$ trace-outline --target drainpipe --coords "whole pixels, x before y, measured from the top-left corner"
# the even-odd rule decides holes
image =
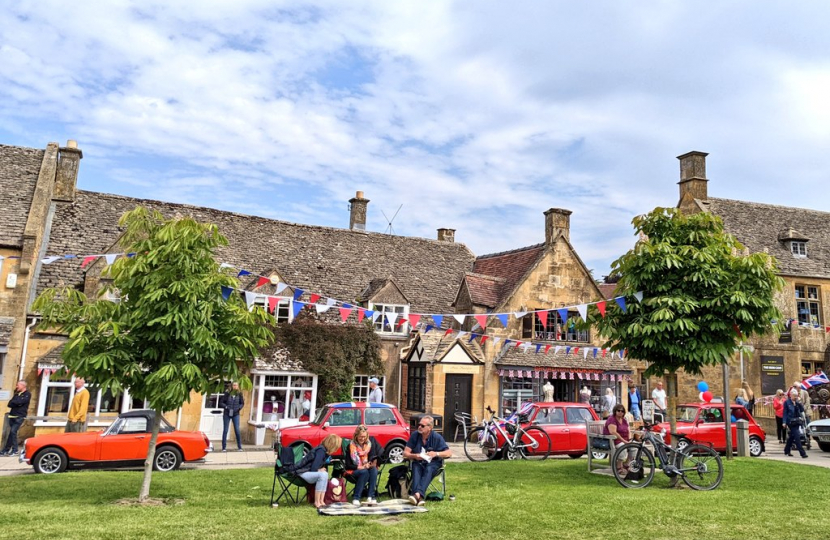
[[[26,328],[25,332],[23,345],[22,350],[22,354],[19,369],[19,375],[18,380],[23,380],[26,361],[27,350],[30,333],[30,331],[34,326],[37,322],[37,317],[33,317],[31,322]]]

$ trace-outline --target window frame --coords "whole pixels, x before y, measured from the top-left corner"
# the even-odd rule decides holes
[[[376,333],[383,335],[404,336],[409,334],[411,325],[408,322],[402,325],[398,324],[401,318],[408,318],[410,305],[396,304],[380,304],[370,303],[370,310],[374,312],[372,319],[373,328]],[[398,314],[395,320],[395,328],[387,329],[386,319],[385,314],[388,312],[393,312]]]
[[[426,382],[427,378],[426,365],[418,363],[409,363],[407,370],[407,400],[406,404],[408,410],[422,412],[426,412]]]
[[[546,327],[542,325],[536,313],[530,313],[524,317],[532,317],[533,331],[533,339],[544,341],[572,342],[579,343],[590,343],[590,330],[579,330],[575,328],[571,331],[566,323],[569,321],[575,321],[579,315],[577,311],[569,311],[567,320],[563,322],[557,310],[548,310],[547,315],[548,319]],[[525,335],[524,326],[523,327],[523,338],[528,338],[531,336]]]
[[[274,313],[268,312],[268,295],[257,295],[252,303],[251,308],[252,310],[256,306],[262,307],[268,314],[272,316],[277,324],[284,323],[291,323],[293,320],[293,298],[289,297],[277,296],[278,301],[277,302]]]
[[[792,240],[790,243],[790,250],[793,256],[800,258],[807,258],[806,241],[802,241]]]
[[[820,326],[822,322],[821,287],[817,285],[799,284],[795,284],[794,289],[796,304],[796,312],[799,325],[806,324],[810,326]],[[807,311],[802,314],[802,310]]]
[[[52,376],[59,372],[65,372],[65,369],[44,369],[41,375],[40,390],[37,406],[37,417],[48,417],[52,415],[67,415],[76,393],[74,383],[76,377],[70,376],[68,380],[53,381]],[[99,386],[92,381],[87,381],[85,387],[90,394],[90,398],[87,415],[87,425],[97,427],[105,427],[111,425],[121,413],[137,409],[132,404],[132,398],[126,389],[123,394],[112,394],[116,399],[120,396],[120,405],[117,411],[105,411],[102,416],[101,407],[102,393]],[[69,388],[67,411],[60,411],[47,414],[47,397],[51,388]],[[59,426],[64,426],[67,421],[36,420],[34,427]],[[147,408],[146,400],[142,408]]]
[[[280,420],[295,419],[290,417],[291,393],[301,392],[300,397],[307,391],[311,392],[309,415],[309,420],[315,419],[317,411],[316,406],[318,379],[316,375],[308,372],[258,371],[251,372],[254,384],[251,393],[251,400],[249,418],[249,423],[256,424],[279,422]],[[282,401],[274,401],[268,400],[268,403],[281,403],[283,407],[283,413],[276,412],[264,413],[265,398],[267,393],[282,395]],[[267,377],[285,377],[285,385],[267,384],[278,382],[273,379],[269,382]],[[270,415],[277,414],[275,419]],[[267,414],[270,418],[264,419]]]
[[[353,385],[351,392],[351,400],[354,402],[364,402],[368,400],[369,388],[369,378],[374,377],[379,379],[378,387],[381,389],[384,399],[386,399],[386,388],[385,384],[386,380],[386,376],[376,376],[364,374],[355,374]]]

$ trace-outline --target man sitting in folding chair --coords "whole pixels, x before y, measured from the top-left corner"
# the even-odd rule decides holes
[[[409,501],[411,504],[420,506],[424,505],[427,490],[432,480],[443,467],[443,459],[452,457],[452,453],[443,437],[439,434],[433,431],[434,419],[430,416],[425,416],[420,419],[416,433],[412,434],[404,449],[403,458],[411,461],[412,478]]]

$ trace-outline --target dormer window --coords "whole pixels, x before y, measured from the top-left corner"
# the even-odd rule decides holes
[[[790,248],[793,255],[797,257],[807,257],[806,245],[806,241],[790,241]]]

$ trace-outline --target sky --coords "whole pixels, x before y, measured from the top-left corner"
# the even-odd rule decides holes
[[[360,189],[369,200],[367,230],[386,233],[391,216],[394,234],[435,238],[437,228],[456,228],[456,239],[480,255],[544,242],[544,211],[552,207],[572,210],[570,238],[576,250],[597,278],[609,273],[612,262],[634,244],[632,218],[659,206],[675,206],[678,200],[679,156],[691,150],[706,151],[709,196],[830,211],[830,32],[826,32],[830,4],[817,1],[630,2],[610,1],[308,1],[245,0],[64,2],[11,2],[0,13],[0,143],[37,148],[74,138],[84,153],[78,184],[81,189],[204,206],[306,224],[348,228],[348,200]]]

